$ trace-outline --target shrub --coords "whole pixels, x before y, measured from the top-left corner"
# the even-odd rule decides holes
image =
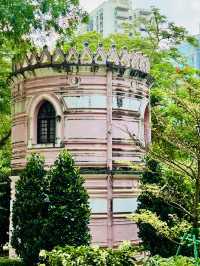
[[[135,265],[135,260],[134,255],[135,257],[136,252],[135,248],[129,244],[130,245],[123,245],[116,250],[108,249],[102,249],[98,247],[93,247],[81,246],[79,247],[67,246],[63,248],[59,247],[50,252],[45,251],[41,251],[40,256],[41,254],[41,262],[40,266],[62,266],[67,265],[86,266],[128,266]]]
[[[67,151],[62,151],[46,176],[44,168],[44,161],[39,155],[34,154],[30,157],[26,166],[16,186],[16,199],[13,208],[13,230],[12,244],[18,254],[28,266],[35,265],[38,261],[38,256],[41,249],[51,250],[58,245],[62,246],[69,245],[77,246],[84,245],[88,245],[90,242],[89,225],[90,211],[87,192],[84,186],[84,179],[80,176],[79,171],[75,166],[74,161],[71,156]]]
[[[158,256],[157,256],[149,258],[145,263],[144,261],[144,266],[194,266],[195,264],[195,260],[192,258],[180,256],[176,256],[168,258],[162,258]]]
[[[153,160],[147,157],[146,162],[147,169],[144,172],[140,180],[141,184],[141,193],[138,198],[138,207],[136,212],[138,213],[142,210],[147,210],[159,216],[160,221],[166,223],[167,227],[172,228],[176,226],[177,220],[171,217],[177,217],[178,221],[185,217],[185,213],[172,205],[168,204],[162,197],[158,197],[154,195],[154,193],[147,187],[153,185],[157,185],[161,187],[165,187],[165,190],[170,191],[174,196],[177,195],[184,201],[183,206],[187,207],[190,202],[189,197],[191,193],[190,188],[184,181],[183,183],[182,177],[172,172],[162,168],[160,164]],[[177,250],[177,246],[176,242],[181,241],[175,237],[173,242],[170,240],[163,234],[159,234],[157,230],[149,223],[144,222],[142,219],[138,222],[139,232],[139,237],[142,241],[145,250],[149,251],[152,256],[157,255],[163,257],[167,257],[174,256]],[[191,247],[183,245],[181,249],[181,255],[192,256],[193,254]],[[172,233],[169,237],[173,238]]]
[[[48,191],[49,199],[48,222],[46,236],[48,240],[46,244],[46,250],[52,250],[56,246],[64,246],[68,245],[75,246],[88,245],[90,241],[89,227],[88,227],[90,216],[90,211],[88,199],[89,199],[88,193],[84,187],[84,179],[80,176],[79,169],[75,167],[74,161],[71,155],[64,149],[59,155],[53,166],[52,166],[48,176],[49,183],[49,187]]]
[[[26,264],[30,266],[38,261],[39,250],[44,249],[44,240],[45,240],[43,235],[44,225],[46,221],[44,217],[45,213],[45,196],[44,189],[46,185],[44,181],[45,172],[44,167],[44,161],[39,155],[33,154],[29,159],[25,169],[20,177],[20,179],[17,183],[16,190],[16,200],[13,207],[13,228],[14,228],[12,240],[12,245],[16,250],[17,254],[21,257]]]
[[[139,250],[133,246],[129,244],[123,244],[117,249],[102,249],[98,247],[88,247],[84,246],[75,248],[71,246],[67,246],[63,248],[58,247],[51,252],[41,251],[41,264],[38,266],[132,266],[191,266],[195,266],[195,260],[192,258],[180,256],[176,256],[168,258],[163,258],[158,256],[150,257],[146,259],[142,260],[136,260],[135,258]]]
[[[5,168],[1,167],[3,168],[0,168],[0,255],[3,255],[3,246],[8,242],[8,238],[9,234],[8,233],[9,229],[9,225],[10,205],[10,190],[9,171]]]
[[[18,260],[16,260],[5,258],[0,258],[0,266],[25,266],[25,265],[22,261]]]

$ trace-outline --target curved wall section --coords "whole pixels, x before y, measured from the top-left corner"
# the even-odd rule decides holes
[[[138,192],[138,180],[139,174],[131,170],[130,163],[141,163],[149,141],[150,131],[150,121],[148,108],[149,100],[149,67],[147,58],[140,53],[129,54],[125,48],[119,55],[113,46],[108,53],[100,46],[95,54],[86,46],[80,55],[72,48],[67,54],[57,49],[52,56],[45,48],[40,55],[33,54],[28,56],[20,63],[14,65],[14,71],[12,81],[12,116],[13,120],[12,137],[13,154],[12,159],[12,169],[15,175],[24,168],[27,156],[33,152],[44,155],[47,168],[53,163],[60,149],[66,148],[70,151],[86,180],[85,185],[90,195],[90,202],[93,213],[90,226],[93,238],[93,242],[102,246],[115,246],[125,239],[138,242],[136,225],[125,219],[128,213],[135,211]],[[48,118],[43,118],[40,131],[37,130],[38,109],[47,100],[55,110],[55,138],[50,138],[44,134],[51,134],[51,122]],[[37,143],[39,131],[46,136],[42,139],[51,139],[51,143]]]

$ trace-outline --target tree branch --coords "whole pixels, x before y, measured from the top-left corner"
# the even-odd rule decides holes
[[[195,176],[191,173],[187,171],[188,168],[189,167],[184,165],[179,162],[177,163],[171,160],[167,157],[163,156],[160,154],[158,155],[153,152],[151,152],[153,158],[154,156],[155,160],[160,161],[163,163],[167,164],[167,165],[172,167],[175,171],[179,170],[181,172],[187,175],[191,178],[192,178],[192,180],[197,177]]]

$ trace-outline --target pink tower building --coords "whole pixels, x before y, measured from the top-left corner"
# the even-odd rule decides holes
[[[11,181],[12,190],[11,211],[15,193],[15,183],[18,179],[20,172],[26,164],[26,157],[34,152],[44,155],[47,167],[53,163],[59,151],[65,147],[72,154],[86,181],[85,185],[89,192],[92,215],[90,226],[93,243],[102,246],[118,246],[123,240],[138,241],[136,225],[127,219],[127,214],[134,212],[137,206],[137,196],[139,192],[138,181],[140,173],[136,171],[131,166],[142,162],[150,137],[149,86],[150,82],[149,69],[149,59],[140,53],[130,53],[124,48],[118,53],[114,45],[106,52],[100,44],[95,54],[91,51],[86,42],[81,53],[72,48],[66,53],[58,47],[52,55],[46,47],[39,54],[33,53],[28,54],[24,59],[14,64],[12,80],[12,172]],[[12,220],[11,218],[10,234],[12,234]]]

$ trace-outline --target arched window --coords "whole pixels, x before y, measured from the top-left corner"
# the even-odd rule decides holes
[[[50,102],[46,101],[41,105],[41,106],[38,113],[37,122],[37,143],[40,144],[55,143],[56,135],[56,113],[54,108]]]

